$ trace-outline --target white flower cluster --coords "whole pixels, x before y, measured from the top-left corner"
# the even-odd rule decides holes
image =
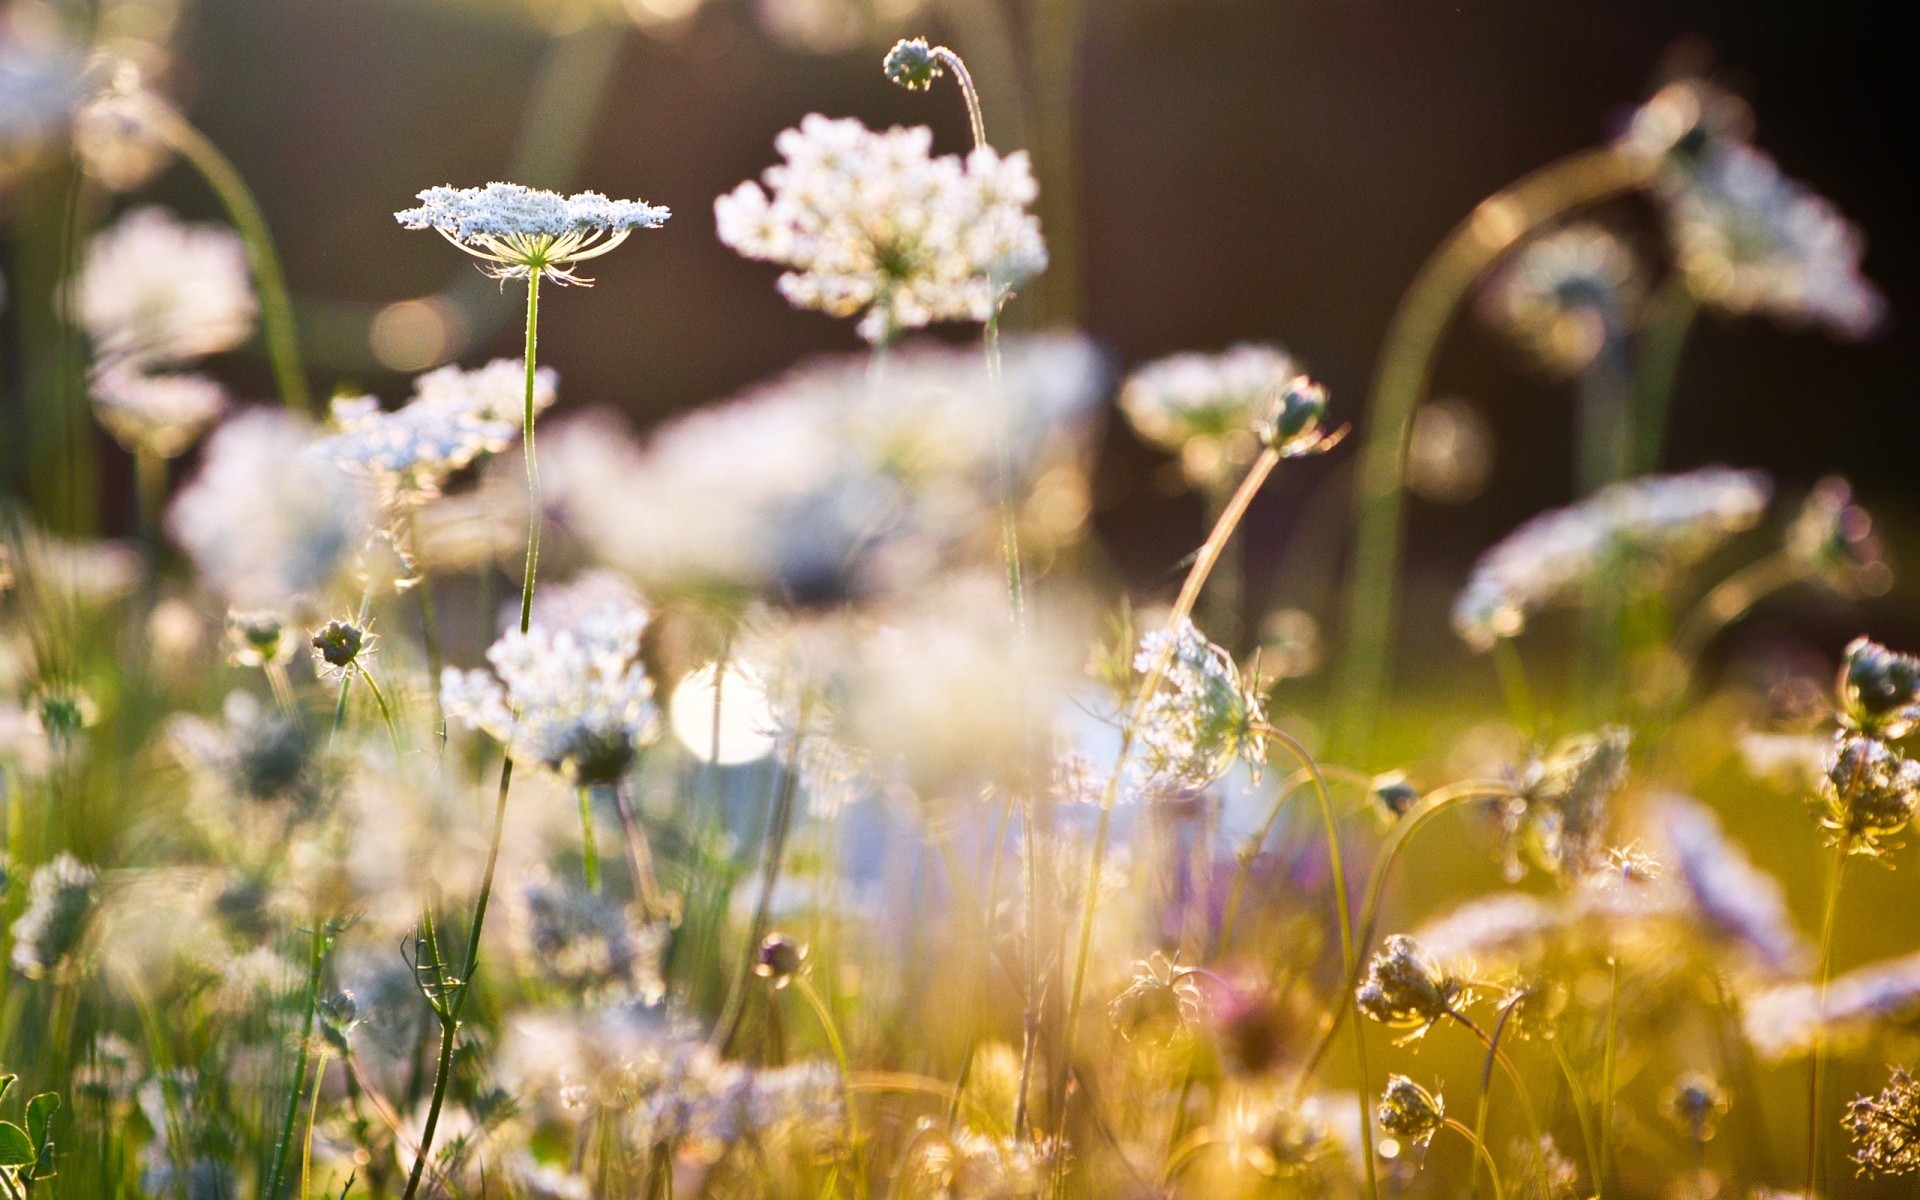
[[[432,229],[463,250],[492,264],[491,272],[498,278],[530,279],[539,276],[561,283],[586,283],[571,270],[574,264],[609,252],[636,230],[660,227],[672,215],[668,209],[636,200],[615,200],[591,191],[568,196],[511,183],[494,182],[478,188],[432,187],[417,193],[420,206],[395,213],[396,220],[406,229]]]
[[[1069,496],[1101,372],[1097,354],[1083,338],[1043,337],[1007,340],[1002,385],[993,389],[978,354],[927,346],[897,353],[880,380],[869,379],[864,355],[809,364],[727,403],[670,421],[641,452],[601,418],[564,425],[540,442],[547,503],[559,522],[592,544],[603,559],[656,588],[770,591],[801,601],[913,586],[942,565],[998,554],[999,445],[1011,445],[1016,496],[1043,479],[1062,482],[1058,508],[1030,496],[1022,541],[1037,549],[1072,533],[1084,511]]]
[[[1719,939],[1742,949],[1763,969],[1778,976],[1790,975],[1805,965],[1807,945],[1795,926],[1780,883],[1753,864],[1728,838],[1712,811],[1694,801],[1670,797],[1662,805],[1657,819],[1668,852],[1663,854],[1698,920]]]
[[[442,702],[448,716],[483,731],[502,743],[514,761],[542,767],[579,786],[615,783],[630,764],[639,747],[654,735],[658,719],[650,682],[636,656],[649,614],[637,607],[610,606],[584,618],[576,628],[555,631],[541,626],[505,634],[486,654],[494,672],[446,670],[442,678]]]
[[[213,380],[194,374],[163,374],[204,356],[232,349],[252,335],[258,310],[243,244],[235,233],[220,226],[186,224],[157,206],[132,210],[91,242],[71,298],[73,314],[92,340],[96,360],[91,387],[102,423],[126,448],[168,458],[183,452],[225,409],[225,397]]]
[[[1483,301],[1490,317],[1524,346],[1545,368],[1575,373],[1597,359],[1608,339],[1622,334],[1643,292],[1639,268],[1631,249],[1612,231],[1589,221],[1561,229],[1529,242],[1495,278]]]
[[[1208,641],[1189,620],[1183,619],[1178,628],[1154,630],[1143,636],[1134,659],[1134,670],[1143,676],[1164,663],[1160,681],[1138,714],[1135,737],[1137,758],[1128,765],[1134,794],[1150,800],[1190,795],[1222,777],[1238,754],[1255,755],[1262,742],[1255,728],[1265,720],[1264,703],[1256,691],[1245,686],[1229,653]]]
[[[27,908],[11,927],[13,968],[29,979],[40,979],[57,971],[78,948],[98,901],[98,876],[94,870],[65,852],[34,870],[28,888]]]
[[[1655,189],[1663,199],[1678,266],[1697,295],[1729,312],[1762,314],[1793,325],[1817,324],[1842,337],[1862,338],[1878,328],[1885,315],[1886,301],[1860,271],[1864,239],[1831,203],[1782,173],[1773,158],[1743,140],[1749,122],[1743,105],[1735,98],[1702,81],[1686,80],[1666,86],[1641,108],[1618,143],[1623,153],[1651,160]]]
[[[1749,998],[1743,1015],[1746,1036],[1763,1059],[1778,1060],[1808,1052],[1818,1036],[1833,1039],[1907,1027],[1920,1015],[1920,953],[1871,964],[1831,979],[1826,988],[1824,1008],[1819,990],[1813,983],[1790,983],[1767,989]]]
[[[203,582],[231,605],[245,609],[274,609],[324,589],[366,540],[372,514],[363,488],[332,462],[314,452],[315,432],[307,423],[280,410],[251,409],[224,423],[209,440],[199,475],[175,497],[167,517],[167,532],[193,559]]]
[[[1142,366],[1126,381],[1119,398],[1120,407],[1135,432],[1146,442],[1179,455],[1190,480],[1202,484],[1223,477],[1234,465],[1244,465],[1259,448],[1254,427],[1268,416],[1277,398],[1301,372],[1297,361],[1280,347],[1243,342],[1219,354],[1179,353]]]
[[[1682,567],[1704,556],[1728,537],[1753,527],[1763,514],[1771,494],[1770,480],[1761,472],[1712,467],[1685,474],[1647,477],[1608,486],[1578,504],[1531,518],[1479,559],[1467,584],[1453,604],[1454,631],[1476,650],[1490,649],[1496,640],[1518,636],[1531,613],[1553,604],[1575,601],[1600,572],[1623,565],[1661,570]]]
[[[503,452],[522,434],[525,416],[525,365],[522,359],[498,359],[470,371],[449,364],[417,378],[412,399],[394,412],[382,412],[373,397],[336,398],[332,413],[339,432],[321,442],[317,451],[350,471],[373,478],[388,503],[411,504],[438,496],[447,477],[485,454]],[[553,405],[558,377],[549,367],[536,370],[533,404],[536,414]]]
[[[1048,258],[1037,220],[1025,210],[1038,193],[1025,152],[1003,157],[989,147],[976,148],[967,158],[931,155],[932,132],[924,127],[872,131],[854,119],[834,120],[813,113],[775,139],[784,162],[763,172],[764,187],[750,180],[714,202],[720,240],[747,257],[781,263],[793,268],[778,281],[782,294],[795,306],[847,317],[866,310],[858,330],[869,342],[888,343],[898,331],[944,320],[987,321],[1009,292],[1044,269]]]
[[[623,907],[607,897],[542,875],[528,882],[521,890],[513,927],[516,944],[527,964],[545,980],[576,995],[635,995],[649,1002],[657,1002],[664,988],[659,974],[663,930],[636,927]]]

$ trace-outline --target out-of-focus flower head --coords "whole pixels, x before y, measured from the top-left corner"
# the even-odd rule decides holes
[[[353,472],[373,479],[388,505],[417,503],[438,496],[447,478],[485,454],[500,454],[521,435],[524,422],[525,380],[524,360],[500,358],[470,372],[450,365],[420,376],[408,404],[385,413],[371,397],[336,398],[331,415],[338,431],[318,444],[318,452]],[[558,378],[550,368],[537,369],[533,403],[536,414],[553,405]]]
[[[1243,1168],[1268,1179],[1292,1179],[1308,1172],[1341,1149],[1329,1124],[1320,1097],[1297,1098],[1280,1089],[1245,1086],[1236,1089],[1222,1102],[1219,1135],[1230,1167]]]
[[[227,695],[219,724],[192,714],[176,714],[168,724],[169,739],[188,766],[242,799],[268,801],[291,797],[300,803],[308,800],[317,781],[312,772],[315,747],[303,726],[293,716],[261,703],[253,694],[238,690]]]
[[[1368,964],[1365,976],[1354,994],[1360,1012],[1392,1029],[1404,1031],[1403,1044],[1424,1036],[1434,1025],[1473,1002],[1466,984],[1429,957],[1418,942],[1405,935],[1391,935]]]
[[[1087,425],[1102,374],[1095,350],[1079,337],[1007,338],[1002,386],[994,388],[978,353],[923,346],[897,351],[879,380],[869,378],[864,357],[828,359],[806,365],[725,405],[692,413],[663,427],[641,452],[602,420],[565,423],[540,440],[547,502],[556,522],[653,591],[756,594],[802,606],[914,592],[943,569],[1000,560],[1000,445],[1010,445],[1022,544],[1037,554],[1079,536],[1086,510],[1084,465]]]
[[[1920,800],[1920,764],[1906,758],[1876,737],[1844,732],[1838,735],[1819,796],[1821,826],[1830,832],[1835,843],[1846,845],[1848,853],[1883,858],[1898,845],[1893,840],[1911,823]]]
[[[1846,646],[1836,688],[1843,727],[1879,738],[1900,739],[1920,724],[1920,658],[1897,652],[1861,636]]]
[[[1842,1123],[1855,1140],[1852,1157],[1863,1176],[1882,1177],[1912,1174],[1920,1170],[1920,1084],[1904,1067],[1895,1066],[1891,1071],[1887,1086],[1874,1096],[1860,1096],[1850,1102]]]
[[[1129,765],[1132,787],[1137,795],[1149,799],[1170,799],[1193,794],[1219,779],[1239,756],[1255,769],[1264,761],[1265,740],[1259,729],[1265,722],[1265,702],[1257,687],[1244,683],[1230,654],[1204,637],[1190,620],[1184,619],[1177,628],[1154,630],[1143,636],[1134,660],[1134,672],[1143,679],[1159,667],[1159,682],[1140,709],[1135,724],[1136,759]]]
[[[1296,359],[1275,345],[1245,343],[1218,354],[1181,353],[1146,364],[1129,377],[1120,394],[1119,405],[1135,432],[1150,444],[1180,456],[1183,472],[1196,486],[1223,482],[1258,453],[1260,442],[1254,431],[1300,372]]]
[[[1844,478],[1829,476],[1818,483],[1785,532],[1785,550],[1815,578],[1843,595],[1878,596],[1892,587],[1892,573],[1870,512],[1854,501],[1851,487]]]
[[[1133,964],[1131,978],[1126,988],[1114,997],[1109,1007],[1109,1015],[1114,1028],[1127,1038],[1142,1036],[1163,1037],[1170,1033],[1196,1027],[1205,1016],[1205,998],[1191,969],[1183,968],[1163,954],[1156,953]]]
[[[1637,112],[1616,144],[1622,154],[1647,163],[1656,193],[1663,199],[1676,263],[1694,293],[1710,303],[1736,314],[1758,313],[1792,325],[1818,325],[1841,337],[1858,338],[1875,332],[1885,315],[1886,301],[1860,271],[1864,239],[1831,203],[1782,173],[1772,158],[1746,142],[1752,119],[1743,102],[1710,83],[1692,78],[1666,85]]]
[[[1056,1142],[1003,1136],[960,1127],[946,1128],[926,1121],[912,1138],[913,1152],[900,1171],[906,1194],[960,1200],[984,1200],[1033,1195],[1045,1186],[1050,1167],[1061,1150]]]
[[[1003,157],[989,147],[976,148],[967,158],[931,155],[932,130],[922,127],[874,132],[856,120],[810,115],[775,139],[784,162],[764,171],[761,184],[749,180],[714,202],[720,239],[746,257],[779,263],[791,268],[779,280],[780,291],[793,305],[844,317],[865,312],[858,329],[869,342],[888,343],[901,331],[949,320],[984,322],[992,318],[1011,290],[1045,269],[1046,253],[1037,220],[1025,210],[1038,194],[1025,151]]]
[[[1738,948],[1767,972],[1777,977],[1793,975],[1807,960],[1807,945],[1794,924],[1780,882],[1753,865],[1741,849],[1729,841],[1713,813],[1696,802],[1680,797],[1664,798],[1656,818],[1663,841],[1664,857],[1674,868],[1671,874],[1696,920],[1718,941]]]
[[[578,263],[611,252],[636,230],[660,227],[671,215],[668,209],[636,200],[613,200],[595,191],[568,196],[515,184],[494,182],[478,188],[432,187],[417,193],[420,206],[395,213],[396,220],[407,230],[433,229],[457,247],[488,264],[489,275],[502,279],[531,279],[536,276],[562,284],[590,283],[573,272]]]
[[[1566,738],[1545,757],[1533,757],[1519,772],[1513,795],[1502,806],[1506,874],[1511,881],[1521,878],[1526,862],[1564,881],[1577,881],[1600,868],[1606,852],[1605,838],[1609,817],[1609,801],[1627,779],[1630,731],[1610,726],[1596,733]]]
[[[98,360],[142,370],[177,364],[234,348],[252,335],[258,310],[244,247],[238,235],[223,226],[186,224],[163,209],[150,206],[132,209],[90,242],[71,300],[74,317],[90,336]]]
[[[1496,640],[1518,636],[1531,613],[1554,604],[1577,601],[1600,573],[1625,566],[1659,576],[1698,561],[1731,536],[1754,526],[1763,514],[1771,493],[1770,481],[1760,472],[1711,467],[1681,475],[1652,476],[1607,486],[1579,504],[1535,516],[1481,556],[1452,609],[1454,631],[1476,650],[1490,649]]]
[[[805,968],[809,954],[809,947],[778,931],[768,934],[762,939],[753,968],[756,975],[769,981],[775,989],[785,988]]]
[[[537,626],[524,633],[510,630],[487,653],[494,672],[446,670],[441,681],[446,714],[484,732],[501,742],[514,760],[540,767],[582,787],[616,783],[642,746],[655,735],[658,720],[650,682],[638,658],[640,640],[649,616],[642,608],[610,606],[586,618],[575,629],[553,630]]]
[[[633,996],[650,1003],[658,1000],[664,988],[660,976],[661,930],[637,926],[624,908],[601,894],[539,875],[522,888],[513,926],[521,956],[540,978],[572,995],[594,998]]]
[[[98,876],[94,869],[65,852],[35,869],[30,878],[26,908],[10,929],[13,941],[11,963],[14,969],[29,979],[42,979],[58,973],[78,950],[99,900]]]
[[[1376,1112],[1376,1117],[1382,1129],[1417,1146],[1425,1145],[1445,1122],[1445,1108],[1441,1097],[1428,1091],[1404,1075],[1390,1074]]]
[[[167,514],[167,530],[193,560],[205,585],[232,604],[249,608],[277,608],[322,592],[368,539],[371,511],[363,489],[331,462],[312,452],[316,433],[307,423],[278,409],[244,410],[219,426],[208,441],[198,476],[177,494]]]
[[[62,39],[34,30],[21,31],[11,23],[0,20],[0,181],[5,181],[16,158],[26,158],[57,136],[83,91],[84,60],[74,47]]]
[[[1763,1059],[1776,1060],[1806,1053],[1818,1039],[1832,1045],[1914,1028],[1920,1020],[1920,955],[1911,955],[1873,963],[1834,978],[1826,987],[1823,1006],[1820,990],[1812,983],[1789,983],[1766,989],[1748,997],[1743,1015],[1746,1036]]]
[[[288,621],[276,611],[229,611],[227,633],[233,664],[241,666],[264,667],[285,663],[293,654],[293,639]]]
[[[1492,472],[1496,442],[1488,421],[1473,405],[1459,398],[1445,397],[1422,404],[1415,416],[1409,436],[1406,467],[1407,487],[1420,497],[1435,504],[1461,504],[1481,494]]]
[[[184,373],[143,373],[118,364],[95,373],[89,384],[96,416],[117,442],[129,452],[167,459],[179,456],[203,435],[229,408],[225,392],[217,382],[203,375]]]
[[[1662,1096],[1661,1107],[1663,1114],[1690,1140],[1700,1144],[1709,1141],[1716,1135],[1718,1123],[1730,1106],[1729,1097],[1713,1078],[1698,1072],[1689,1072],[1675,1081]]]
[[[1583,222],[1541,236],[1527,243],[1496,276],[1482,297],[1487,317],[1517,340],[1544,368],[1571,375],[1592,364],[1610,340],[1624,335],[1644,293],[1639,268],[1631,249],[1615,234],[1600,224]]]
[[[168,101],[145,87],[137,64],[123,59],[113,65],[108,83],[79,106],[73,117],[73,148],[85,173],[113,192],[131,192],[156,176],[173,158],[173,149],[155,133],[156,122],[173,117]]]

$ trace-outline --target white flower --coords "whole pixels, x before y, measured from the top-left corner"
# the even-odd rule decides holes
[[[847,317],[866,310],[858,331],[870,342],[888,342],[900,330],[946,320],[987,321],[1011,290],[1044,269],[1047,257],[1037,220],[1025,211],[1038,192],[1024,151],[1004,157],[981,146],[966,158],[931,155],[932,132],[922,127],[874,132],[853,119],[832,120],[813,113],[775,139],[784,162],[763,172],[763,187],[749,180],[714,203],[720,239],[747,257],[781,263],[793,268],[778,281],[781,292],[793,305]]]
[[[95,374],[90,385],[96,416],[116,441],[130,452],[150,454],[163,459],[179,456],[225,413],[228,405],[224,390],[213,379],[197,374],[147,374],[116,366]]]
[[[252,335],[258,308],[251,284],[245,250],[238,235],[219,225],[188,225],[157,206],[130,210],[114,226],[92,239],[73,296],[74,315],[90,336],[100,360],[144,369],[174,364],[235,348]]]
[[[1132,665],[1142,677],[1164,662],[1160,681],[1139,712],[1134,741],[1138,757],[1129,767],[1136,791],[1150,799],[1174,797],[1198,791],[1221,777],[1239,754],[1257,767],[1263,742],[1257,728],[1265,721],[1264,702],[1256,690],[1244,685],[1230,654],[1208,641],[1188,619],[1175,628],[1155,630],[1142,637]]]
[[[595,192],[582,192],[569,197],[516,184],[494,182],[479,188],[431,187],[417,194],[421,206],[395,213],[397,221],[407,229],[433,229],[466,252],[493,264],[489,272],[496,277],[525,279],[539,275],[563,284],[587,283],[571,271],[573,264],[605,254],[626,240],[634,230],[660,227],[670,216],[670,210],[635,200],[614,200]]]
[[[65,852],[34,870],[28,888],[28,901],[24,913],[12,924],[12,967],[30,979],[40,979],[58,970],[78,948],[98,902],[98,879],[96,871]]]
[[[442,701],[449,718],[459,719],[501,741],[514,761],[537,765],[581,786],[617,782],[641,746],[654,735],[657,722],[651,684],[636,657],[649,614],[636,607],[609,606],[583,619],[577,628],[556,631],[541,627],[506,633],[486,654],[495,672],[446,670],[442,678]]]
[[[1753,864],[1738,846],[1728,840],[1715,814],[1697,802],[1671,796],[1662,803],[1658,818],[1669,853],[1662,856],[1674,865],[1674,874],[1699,921],[1716,937],[1743,949],[1768,971],[1783,976],[1805,964],[1807,945],[1793,922],[1780,883]]]
[[[452,365],[425,374],[416,381],[414,397],[397,411],[381,412],[371,397],[335,399],[332,416],[341,431],[319,443],[318,452],[347,469],[374,479],[390,502],[411,502],[436,497],[447,477],[484,454],[504,452],[522,432],[525,413],[525,360],[499,359],[469,372]],[[546,410],[555,400],[557,377],[551,369],[537,369],[533,402],[535,413]]]
[[[209,438],[199,475],[176,496],[167,516],[168,533],[191,555],[205,583],[229,603],[244,608],[274,608],[326,588],[352,553],[364,545],[369,529],[369,509],[363,489],[331,462],[312,452],[314,432],[307,423],[278,410],[250,409],[228,420]]]
[[[1273,345],[1242,343],[1219,354],[1180,353],[1146,364],[1129,377],[1118,398],[1121,409],[1136,433],[1148,443],[1180,455],[1188,477],[1198,484],[1224,478],[1235,465],[1245,465],[1259,449],[1254,427],[1268,415],[1276,399],[1301,372],[1298,363],[1284,350]]]
[[[1581,371],[1598,357],[1609,340],[1622,336],[1642,294],[1638,265],[1628,245],[1605,227],[1587,221],[1532,239],[1496,277],[1485,294],[1484,305],[1493,320],[1518,340],[1544,367],[1565,372]]]
[[[1454,630],[1473,648],[1485,651],[1498,639],[1518,636],[1531,612],[1553,604],[1576,600],[1598,573],[1627,564],[1658,569],[1680,568],[1704,556],[1728,537],[1753,527],[1765,510],[1772,486],[1763,473],[1711,467],[1683,475],[1653,476],[1611,485],[1576,505],[1542,514],[1525,523],[1481,557],[1453,607]]]
[[[138,68],[125,60],[115,67],[112,82],[79,107],[73,117],[73,148],[85,172],[111,191],[129,192],[148,182],[173,159],[173,149],[153,131],[158,121],[177,120],[166,100],[143,87]]]

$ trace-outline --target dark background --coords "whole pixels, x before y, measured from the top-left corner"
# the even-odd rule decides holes
[[[1286,344],[1330,387],[1339,416],[1359,421],[1383,329],[1420,262],[1479,199],[1538,166],[1604,139],[1675,57],[1706,63],[1755,106],[1759,143],[1860,225],[1870,241],[1865,268],[1890,299],[1891,321],[1877,340],[1854,346],[1752,320],[1705,319],[1695,331],[1681,376],[1667,466],[1723,462],[1772,470],[1788,496],[1832,470],[1850,475],[1900,542],[1916,506],[1915,471],[1916,174],[1907,144],[1912,54],[1872,5],[1482,0],[1088,0],[1076,96],[1082,322],[1124,369],[1162,353],[1260,338]],[[575,184],[673,206],[675,220],[594,264],[598,287],[543,296],[542,359],[561,370],[563,407],[616,404],[640,427],[725,394],[814,350],[856,347],[850,323],[788,309],[773,291],[774,268],[740,259],[713,239],[711,199],[773,161],[772,136],[808,111],[935,126],[942,149],[965,148],[965,119],[950,87],[911,96],[880,78],[879,47],[826,57],[785,50],[765,36],[744,0],[716,0],[674,34],[626,33]],[[180,90],[193,115],[253,180],[281,239],[297,293],[377,304],[438,289],[469,266],[437,239],[401,232],[388,215],[422,186],[503,176],[545,34],[525,22],[439,0],[198,0],[184,34]],[[1497,439],[1494,482],[1464,506],[1413,505],[1408,630],[1414,646],[1444,637],[1444,606],[1475,554],[1528,514],[1571,497],[1571,389],[1541,378],[1468,315],[1442,355],[1436,391],[1466,397],[1491,420]],[[1351,451],[1283,476],[1249,520],[1251,571],[1260,593],[1334,618]],[[1108,431],[1096,496],[1099,539],[1124,580],[1153,590],[1199,538],[1199,502],[1165,488],[1160,462],[1115,425]],[[1910,629],[1914,593],[1904,587],[1866,612],[1801,606],[1793,616],[1836,639],[1858,625]],[[192,178],[175,168],[156,193],[191,214],[216,215]],[[1015,63],[977,61],[997,139],[1018,140],[990,83]],[[1607,213],[1657,253],[1648,212],[1627,203]],[[405,381],[362,362],[343,374],[395,396]],[[463,357],[517,352],[517,331],[507,327]],[[936,10],[919,26],[980,56]]]

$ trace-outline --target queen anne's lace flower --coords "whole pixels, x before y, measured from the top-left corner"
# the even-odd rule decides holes
[[[1046,254],[1038,223],[1025,209],[1038,193],[1024,151],[1003,157],[989,147],[979,147],[965,159],[931,156],[932,132],[922,127],[874,132],[853,119],[834,120],[812,113],[775,140],[785,162],[763,173],[765,188],[750,180],[714,202],[719,237],[743,255],[792,267],[779,281],[780,292],[795,306],[847,317],[866,310],[858,330],[869,342],[889,342],[899,330],[945,320],[988,321],[1009,292],[1045,268]]]
[[[78,948],[98,901],[98,878],[94,869],[63,853],[34,871],[29,884],[27,908],[12,926],[13,949],[11,959],[14,969],[30,979],[40,979],[57,971]]]
[[[1597,358],[1608,339],[1621,334],[1638,303],[1642,287],[1633,252],[1612,232],[1597,224],[1582,223],[1546,235],[1529,242],[1499,274],[1485,294],[1485,306],[1491,318],[1512,334],[1544,366],[1557,371],[1577,372]]]
[[[468,372],[452,365],[428,373],[416,380],[413,399],[397,410],[383,413],[371,397],[336,399],[332,414],[340,431],[319,444],[319,452],[348,469],[374,479],[388,503],[413,503],[437,496],[447,477],[484,454],[504,452],[522,432],[524,421],[524,361],[501,358]],[[536,371],[534,406],[536,413],[552,406],[558,379],[550,368]]]
[[[95,412],[102,425],[128,452],[149,454],[164,459],[179,456],[224,414],[228,406],[224,391],[213,379],[197,374],[146,374],[118,366],[96,374],[90,385]]]
[[[1697,921],[1721,941],[1742,949],[1772,975],[1788,975],[1802,965],[1808,956],[1805,942],[1795,927],[1779,882],[1758,868],[1729,840],[1713,812],[1690,800],[1671,798],[1664,803],[1658,817],[1674,879],[1682,890]]]
[[[493,265],[488,270],[497,278],[528,279],[538,275],[563,284],[587,283],[571,270],[576,263],[608,253],[638,229],[658,228],[670,217],[670,210],[635,200],[613,200],[597,192],[583,192],[569,197],[516,184],[495,182],[478,188],[432,187],[417,194],[420,206],[394,214],[403,227],[416,230],[433,229],[464,251]]]
[[[1518,636],[1532,611],[1577,599],[1601,571],[1626,565],[1659,571],[1677,569],[1700,559],[1732,535],[1753,527],[1764,513],[1771,485],[1763,473],[1712,467],[1681,475],[1653,476],[1608,486],[1574,506],[1545,513],[1526,522],[1480,558],[1452,610],[1455,631],[1475,649],[1490,649],[1496,640]]]
[[[1504,804],[1503,823],[1507,877],[1515,882],[1523,876],[1526,862],[1563,880],[1577,880],[1598,870],[1606,858],[1604,840],[1609,820],[1609,801],[1627,779],[1630,733],[1622,727],[1607,727],[1596,733],[1564,739],[1547,757],[1531,759],[1522,769],[1513,794]]]
[[[1257,765],[1264,742],[1257,729],[1265,720],[1264,702],[1256,690],[1244,684],[1230,655],[1203,637],[1189,619],[1176,628],[1156,630],[1142,637],[1133,669],[1143,675],[1165,662],[1158,685],[1141,708],[1135,726],[1136,759],[1129,767],[1137,793],[1149,799],[1191,794],[1220,778],[1238,755]]]
[[[487,653],[495,674],[449,669],[442,676],[442,702],[449,718],[459,719],[501,741],[514,761],[540,766],[579,786],[614,783],[621,777],[639,749],[655,732],[657,714],[651,684],[636,657],[648,614],[639,608],[610,606],[586,618],[574,629],[555,631],[540,627],[506,633]]]
[[[128,211],[114,226],[92,239],[72,299],[74,316],[91,337],[97,356],[104,362],[130,365],[142,370],[176,364],[236,347],[252,335],[258,309],[243,245],[237,234],[220,226],[186,224],[157,206]]]
[[[1244,465],[1259,449],[1253,430],[1291,381],[1301,374],[1297,362],[1279,347],[1250,343],[1237,345],[1220,354],[1181,353],[1144,365],[1127,380],[1119,399],[1121,410],[1142,440],[1181,456],[1183,468],[1194,483],[1208,483],[1224,476],[1236,465]]]

